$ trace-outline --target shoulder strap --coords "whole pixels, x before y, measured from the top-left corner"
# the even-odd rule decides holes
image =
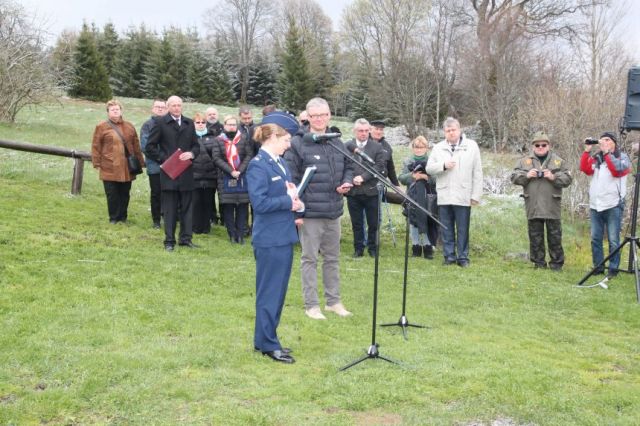
[[[129,156],[129,154],[125,140],[123,135],[120,131],[118,127],[113,124],[110,120],[105,120],[116,133],[119,137],[124,146],[126,156]]]

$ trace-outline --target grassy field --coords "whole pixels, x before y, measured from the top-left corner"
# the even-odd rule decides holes
[[[410,321],[429,328],[410,330],[406,341],[398,327],[376,329],[381,354],[399,361],[399,366],[372,359],[342,373],[337,369],[363,355],[371,340],[373,262],[370,258],[351,260],[352,240],[348,217],[343,218],[342,299],[355,316],[344,319],[330,314],[327,321],[315,322],[303,315],[297,254],[279,335],[284,344],[293,348],[297,363],[291,366],[275,363],[253,351],[254,263],[250,245],[230,245],[221,226],[210,235],[193,238],[203,248],[164,253],[162,232],[151,230],[146,175],[134,181],[128,225],[108,225],[103,188],[91,166],[87,165],[82,196],[69,196],[72,160],[0,149],[0,424],[67,424],[402,425],[445,424],[468,425],[601,425],[636,425],[640,416],[640,314],[632,276],[623,273],[607,290],[574,286],[590,267],[588,223],[564,221],[566,261],[564,273],[534,270],[522,255],[527,252],[526,225],[521,201],[515,196],[488,197],[472,212],[471,268],[443,267],[439,250],[436,260],[410,259],[407,312]],[[23,112],[15,126],[0,125],[0,138],[89,150],[94,125],[105,116],[102,104],[64,100],[47,108]],[[401,309],[404,221],[395,205],[390,211],[399,245],[395,248],[388,228],[383,232],[380,265],[378,322],[397,322]],[[148,114],[149,102],[125,98],[125,117],[139,127]],[[486,164],[511,163],[512,158],[492,158]],[[203,107],[186,104],[187,116]]]

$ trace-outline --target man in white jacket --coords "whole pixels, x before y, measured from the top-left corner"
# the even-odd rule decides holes
[[[442,230],[444,264],[448,265],[456,263],[461,267],[469,267],[469,230],[471,206],[479,204],[482,194],[483,178],[479,148],[476,142],[461,135],[460,123],[456,119],[449,117],[443,123],[445,139],[435,146],[427,164],[426,173],[437,176],[436,187],[438,195],[439,219],[446,228]]]

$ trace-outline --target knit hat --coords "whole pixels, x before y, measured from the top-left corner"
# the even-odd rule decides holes
[[[262,119],[261,124],[273,124],[277,125],[285,130],[293,136],[298,132],[300,127],[298,122],[296,118],[292,115],[288,113],[280,111],[275,111],[270,113]]]
[[[612,140],[616,145],[617,143],[617,137],[615,133],[607,131],[608,132],[604,132],[600,137],[601,138],[608,138]]]
[[[545,142],[550,143],[550,141],[547,135],[547,134],[541,131],[539,131],[534,134],[532,139],[532,143],[539,142]]]

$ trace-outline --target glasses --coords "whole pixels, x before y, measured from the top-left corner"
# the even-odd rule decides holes
[[[224,125],[231,126],[237,126],[237,123],[224,123]]]
[[[328,113],[324,113],[322,114],[312,114],[308,116],[312,119],[326,118],[330,115]]]
[[[207,122],[203,121],[195,121],[195,124],[204,124]]]
[[[548,146],[548,144],[534,144],[534,147],[537,148],[542,148],[540,147],[544,148]]]

